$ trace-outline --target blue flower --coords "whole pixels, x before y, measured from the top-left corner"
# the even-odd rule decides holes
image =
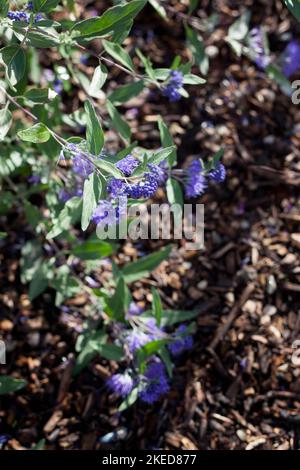
[[[208,176],[210,180],[215,182],[218,183],[225,181],[226,177],[226,170],[223,164],[219,162],[218,162],[215,169],[211,170],[208,174]]]
[[[249,46],[251,55],[254,61],[259,68],[265,69],[269,65],[270,61],[270,57],[266,54],[265,47],[265,39],[263,30],[259,27],[255,27],[249,32],[248,41]]]
[[[201,162],[198,160],[194,160],[190,165],[187,170],[187,179],[185,183],[185,191],[187,198],[191,198],[202,195],[205,191],[207,187],[206,179],[203,173]]]
[[[149,404],[151,404],[160,399],[160,397],[168,392],[170,387],[168,381],[165,368],[163,364],[159,360],[154,362],[149,363],[146,369],[144,374],[140,380],[140,389],[139,396],[141,400]]]
[[[117,162],[115,166],[127,177],[129,177],[133,172],[140,162],[130,154],[124,158]]]
[[[181,95],[178,90],[182,88],[183,82],[183,75],[181,71],[177,70],[172,70],[170,73],[169,78],[167,84],[163,89],[163,96],[166,96],[171,102],[175,102],[181,99]]]
[[[288,78],[294,74],[300,67],[300,45],[297,41],[293,40],[291,40],[286,47],[283,53],[283,61],[282,70],[285,76]]]
[[[191,335],[186,334],[186,326],[184,325],[180,325],[176,330],[174,334],[172,335],[174,339],[174,341],[168,345],[168,348],[173,356],[177,356],[184,352],[185,351],[191,349],[193,346],[193,339]]]
[[[104,200],[100,200],[97,207],[94,210],[91,219],[94,223],[98,224],[100,223],[105,224],[112,225],[117,222],[116,210],[115,209],[110,201]]]
[[[132,390],[134,386],[134,381],[127,371],[123,374],[119,373],[113,375],[108,379],[107,384],[110,389],[115,393],[123,397],[125,397],[129,395]]]
[[[126,188],[126,183],[122,180],[114,178],[112,178],[108,183],[107,187],[107,191],[110,196],[114,199],[120,196],[125,194]]]

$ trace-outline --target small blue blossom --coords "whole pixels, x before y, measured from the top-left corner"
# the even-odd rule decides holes
[[[218,183],[225,181],[226,177],[226,170],[223,164],[219,162],[218,162],[215,169],[211,170],[208,174],[208,176],[210,180],[215,182]]]
[[[250,52],[253,57],[253,59],[257,66],[264,69],[269,65],[270,61],[270,57],[266,54],[265,47],[265,39],[263,30],[259,27],[255,27],[249,32],[248,41]]]
[[[149,363],[147,367],[143,376],[141,377],[140,384],[141,390],[140,388],[139,396],[141,400],[149,404],[153,404],[155,401],[159,400],[162,395],[168,393],[170,387],[168,381],[165,368],[163,364],[159,361],[155,362]]]
[[[34,184],[39,184],[41,181],[41,177],[38,175],[32,175],[28,178],[28,182]]]
[[[286,47],[283,53],[283,59],[282,70],[285,76],[288,78],[291,76],[300,69],[300,43],[295,40],[291,40]]]
[[[123,374],[119,373],[113,375],[108,379],[107,384],[110,389],[115,393],[120,396],[125,397],[129,395],[132,390],[134,386],[134,381],[127,371]]]
[[[184,352],[185,351],[191,349],[193,345],[193,339],[191,335],[186,334],[186,326],[184,325],[180,325],[176,330],[174,334],[172,335],[174,339],[174,341],[168,345],[168,348],[173,356],[177,356]]]
[[[129,306],[128,312],[127,313],[125,317],[126,320],[130,319],[130,318],[141,314],[143,310],[139,305],[134,302],[131,302]]]
[[[181,95],[178,90],[182,88],[183,82],[183,75],[181,71],[177,70],[172,70],[170,73],[169,78],[167,84],[163,89],[163,96],[166,96],[171,102],[175,102],[181,99]]]
[[[63,90],[63,83],[61,79],[56,78],[55,80],[54,78],[53,84],[53,88],[54,90],[57,94],[61,94]]]
[[[149,199],[150,198],[155,194],[158,188],[158,183],[156,178],[150,174],[146,174],[145,178],[141,181],[137,183],[133,184],[128,184],[126,187],[126,193],[128,197],[136,199],[143,198]]]
[[[205,191],[207,187],[206,179],[203,173],[201,162],[198,160],[194,160],[190,165],[187,170],[187,179],[185,183],[185,192],[187,197],[191,198],[202,195]]]
[[[112,178],[108,183],[107,187],[107,191],[110,196],[114,199],[120,196],[125,194],[126,190],[126,183],[122,180],[114,178]]]
[[[140,162],[130,154],[124,158],[117,162],[115,166],[127,177],[131,176],[131,175]]]
[[[152,335],[149,334],[144,332],[137,329],[132,329],[126,336],[126,342],[128,346],[130,352],[133,353],[138,349],[144,346],[148,343],[152,341]]]
[[[100,200],[100,201],[97,207],[95,208],[91,218],[92,221],[97,224],[101,223],[104,224],[113,225],[117,220],[116,211],[111,202],[106,200]]]

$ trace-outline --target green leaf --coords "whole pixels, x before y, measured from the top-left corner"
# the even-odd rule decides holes
[[[139,393],[139,390],[137,386],[136,389],[135,387],[121,404],[118,409],[119,413],[120,412],[124,411],[131,406],[137,401]]]
[[[167,14],[165,8],[156,0],[149,0],[149,2],[156,11],[163,19],[167,19]]]
[[[102,183],[99,177],[96,173],[92,173],[84,182],[83,195],[83,203],[81,221],[81,227],[84,232],[86,230],[90,222],[92,214],[98,203],[101,195]]]
[[[96,166],[100,168],[100,169],[113,176],[116,178],[123,178],[124,176],[122,172],[116,168],[114,164],[108,161],[103,159],[100,159],[94,162]]]
[[[192,319],[198,316],[200,311],[196,310],[187,311],[181,310],[163,310],[161,320],[161,327],[171,326],[178,323],[187,321]],[[152,311],[148,310],[150,311],[146,311],[139,317],[142,319],[147,320],[152,317]]]
[[[113,126],[120,134],[125,140],[130,141],[131,134],[131,130],[129,125],[124,121],[119,113],[112,103],[108,100],[107,101],[107,110],[111,118]]]
[[[22,156],[19,150],[13,150],[12,147],[6,147],[1,150],[2,155],[0,157],[0,176],[6,176],[14,172],[16,169],[21,167],[24,162],[22,159]]]
[[[189,12],[188,10],[189,16],[198,6],[199,0],[189,0]]]
[[[0,50],[0,60],[5,64],[6,70],[6,75],[8,80],[13,88],[23,77],[25,72],[26,64],[26,59],[24,51],[20,46],[21,45],[14,45],[6,46]]]
[[[224,149],[222,148],[220,148],[215,154],[210,161],[207,162],[203,164],[205,172],[209,172],[214,169],[215,169],[218,163],[221,159],[224,154]]]
[[[196,75],[192,74],[186,74],[183,79],[183,83],[185,84],[196,85],[200,85],[206,83],[206,80]]]
[[[228,31],[228,36],[230,39],[234,39],[237,41],[241,41],[245,38],[248,33],[249,29],[249,23],[251,14],[249,10],[246,10],[230,27]]]
[[[9,103],[7,103],[7,104],[4,108],[0,110],[0,141],[2,141],[8,132],[11,126],[12,122],[12,115],[9,109],[8,110]]]
[[[43,293],[48,286],[48,276],[49,278],[48,266],[43,263],[39,265],[37,269],[34,273],[29,287],[29,298],[31,301],[33,300],[42,293]]]
[[[124,356],[124,352],[123,348],[119,346],[112,343],[107,343],[103,345],[102,345],[98,352],[100,356],[104,357],[106,359],[116,361],[118,362],[122,360]]]
[[[152,286],[151,290],[153,298],[152,303],[152,309],[153,315],[156,319],[156,322],[158,326],[160,326],[162,314],[162,305],[160,296],[157,290],[153,287]]]
[[[108,242],[100,240],[90,240],[76,246],[72,251],[72,254],[77,257],[84,260],[93,260],[109,256],[115,251],[114,245]]]
[[[0,0],[0,17],[6,17],[9,10],[9,4],[8,0]]]
[[[85,111],[87,115],[87,122],[86,137],[88,149],[90,153],[96,156],[100,154],[104,143],[104,135],[98,119],[93,106],[88,100],[85,104]]]
[[[35,103],[41,103],[41,104],[49,101],[49,89],[47,88],[39,88],[41,89],[35,88],[33,88],[28,90],[24,93],[24,97],[29,100],[34,102]]]
[[[123,277],[120,277],[117,283],[115,292],[111,298],[107,302],[107,306],[109,310],[108,315],[115,320],[124,321],[124,317],[128,310],[131,299],[131,295],[129,290],[125,282]]]
[[[8,376],[0,376],[0,395],[11,393],[15,392],[23,388],[27,385],[27,381],[25,380],[15,379],[14,377]]]
[[[113,103],[116,106],[120,105],[139,95],[144,88],[144,80],[140,80],[140,81],[135,82],[118,88],[114,91],[108,96],[109,101]]]
[[[156,165],[157,165],[173,154],[173,153],[176,149],[176,148],[173,144],[172,146],[161,149],[155,152],[154,153],[149,159],[148,162],[149,163]]]
[[[7,233],[7,232],[0,232],[0,240],[4,239],[5,237],[6,239]]]
[[[118,44],[104,40],[102,42],[104,48],[107,53],[121,64],[131,71],[134,72],[134,65],[131,58],[127,52]]]
[[[155,71],[152,66],[150,59],[148,57],[144,56],[142,52],[138,49],[136,49],[136,53],[142,62],[144,66],[145,70],[147,74],[150,79],[156,81],[156,76]],[[169,69],[167,69],[168,71],[169,74]]]
[[[105,13],[100,17],[90,18],[79,22],[74,25],[72,29],[75,38],[79,38],[92,39],[100,37],[108,36],[112,34],[118,33],[128,26],[128,24],[141,10],[147,2],[147,0],[134,0],[129,3],[115,6],[105,11]]]
[[[26,43],[31,46],[37,48],[46,48],[55,47],[59,45],[60,44],[59,37],[56,37],[58,38],[52,36],[50,37],[42,31],[30,31],[27,36]]]
[[[290,82],[283,73],[277,65],[273,64],[270,65],[265,68],[267,75],[279,85],[283,93],[290,97],[293,91],[293,88]]]
[[[33,446],[32,446],[31,450],[44,450],[46,441],[45,439],[41,439]]]
[[[158,125],[160,133],[161,142],[163,147],[166,148],[174,145],[173,137],[172,136],[166,125],[161,117],[159,117],[158,121]],[[170,168],[176,164],[177,157],[176,154],[176,149],[169,155],[168,160]]]
[[[42,123],[38,123],[33,126],[24,130],[18,132],[18,135],[20,139],[27,142],[36,143],[43,143],[48,141],[51,136],[51,135],[47,127]]]
[[[88,331],[87,333],[78,338],[82,340],[80,343],[76,342],[76,350],[78,350],[78,343],[80,346],[80,352],[76,359],[76,363],[73,371],[73,375],[78,375],[79,372],[89,364],[89,362],[97,356],[103,345],[107,341],[107,336],[103,330],[99,330],[92,332]]]
[[[179,204],[182,208],[183,204],[183,196],[181,186],[179,182],[173,178],[169,178],[166,184],[166,188],[168,200],[171,205],[174,204]]]
[[[170,378],[172,378],[173,374],[173,363],[170,354],[168,350],[164,345],[158,352],[159,357],[160,356],[166,367],[167,372]]]
[[[209,66],[209,62],[207,54],[205,52],[205,48],[203,40],[199,34],[195,30],[188,26],[185,27],[186,33],[187,41],[193,55],[195,62],[199,68],[200,72],[205,76],[208,72]],[[185,81],[184,81],[184,83],[190,83]]]
[[[90,96],[97,98],[99,97],[99,92],[103,86],[107,78],[108,72],[106,67],[102,64],[99,64],[94,71],[93,77],[88,90]]]
[[[72,224],[80,220],[82,208],[82,201],[80,197],[74,197],[66,202],[65,206],[59,214],[57,219],[53,227],[49,233],[48,233],[46,238],[49,239],[55,238],[63,232],[69,230]]]
[[[299,0],[283,0],[283,3],[287,6],[290,11],[299,22],[300,22],[300,5]]]
[[[34,11],[36,12],[40,12],[47,13],[55,9],[58,4],[60,0],[33,0]]]
[[[156,269],[163,260],[167,259],[172,249],[172,245],[169,245],[157,252],[155,252],[138,260],[128,264],[121,270],[122,275],[123,275],[126,282],[133,282],[149,275],[155,269]]]

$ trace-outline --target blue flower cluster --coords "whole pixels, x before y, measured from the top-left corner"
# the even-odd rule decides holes
[[[108,184],[108,193],[113,199],[123,195],[134,199],[147,198],[151,198],[157,190],[159,185],[163,184],[166,178],[166,171],[161,166],[150,164],[148,164],[148,171],[146,171],[140,181],[133,183],[129,183],[123,180],[112,178]],[[130,154],[116,163],[116,167],[123,173],[125,177],[130,177],[140,163],[141,162]]]
[[[185,325],[180,325],[172,336],[173,337],[173,341],[168,345],[168,348],[173,356],[177,356],[181,354],[185,351],[191,349],[193,346],[193,339],[191,335],[187,334],[187,330]]]
[[[182,72],[178,70],[172,70],[170,73],[168,81],[166,85],[163,89],[163,95],[168,98],[170,102],[175,102],[181,99],[181,95],[179,91],[183,84],[183,79],[184,77]]]
[[[118,373],[111,376],[107,383],[108,387],[115,393],[120,396],[125,397],[129,395],[133,388],[138,387],[138,395],[141,400],[149,404],[151,404],[160,399],[160,397],[168,392],[170,387],[168,381],[165,368],[159,359],[155,358],[146,366],[146,369],[144,373],[134,378],[127,371],[123,374]]]
[[[76,145],[72,143],[66,146],[66,149],[72,153],[73,172],[84,177],[88,176],[90,174],[94,171],[94,167],[93,164],[84,152],[79,149],[77,145]]]
[[[189,166],[186,171],[185,188],[186,197],[191,198],[203,195],[207,188],[207,178],[211,181],[216,183],[220,183],[224,181],[226,177],[226,169],[222,163],[218,162],[215,168],[206,174],[205,173],[202,166],[200,160],[194,160]]]
[[[166,333],[165,328],[157,326],[155,318],[144,319],[138,318],[143,311],[139,306],[132,302],[130,305],[126,319],[139,325],[130,331],[123,328],[123,332],[121,336],[122,340],[127,346],[133,357],[137,350],[149,343],[156,340],[165,339],[168,341],[168,349],[174,358],[193,347],[193,339],[187,329],[186,324],[179,325],[175,332],[170,335]],[[123,374],[118,373],[111,376],[107,383],[110,389],[119,396],[126,397],[136,386],[138,389],[138,395],[140,399],[150,404],[158,400],[161,396],[169,391],[169,384],[164,364],[155,356],[152,356],[146,366],[144,373],[138,373],[131,369],[127,369]]]
[[[28,24],[30,23],[30,14],[25,11],[21,10],[23,11],[8,11],[7,17],[13,21],[19,21],[24,22]],[[35,17],[33,22],[36,23],[42,20],[44,16],[40,13],[36,13]],[[26,7],[27,10],[31,12],[33,11],[33,2],[29,2]]]

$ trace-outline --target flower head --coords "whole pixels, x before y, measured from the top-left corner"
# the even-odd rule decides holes
[[[204,176],[201,162],[198,160],[194,160],[190,165],[187,170],[187,179],[185,183],[185,190],[186,196],[190,198],[202,195],[205,191],[207,187],[206,177]]]
[[[160,361],[152,361],[147,367],[144,374],[141,379],[140,384],[140,389],[139,396],[145,403],[151,404],[158,400],[161,396],[169,391],[169,387],[168,380],[166,374],[165,368]]]
[[[253,59],[257,66],[263,69],[269,65],[270,61],[270,57],[266,54],[265,47],[265,36],[262,28],[258,27],[255,27],[249,31],[248,42],[250,50],[251,55]]]
[[[225,181],[226,177],[226,170],[223,164],[219,162],[218,162],[215,169],[211,170],[208,174],[208,176],[210,180],[215,182],[218,183]]]
[[[137,199],[141,198],[145,198],[147,199],[152,197],[156,192],[158,188],[158,184],[157,180],[152,174],[148,173],[147,173],[142,181],[132,184],[128,184],[126,187],[126,194],[131,198]]]
[[[111,202],[106,200],[100,200],[98,205],[94,210],[91,219],[94,223],[99,224],[99,223],[104,224],[113,225],[117,220],[116,211]]]
[[[170,73],[169,78],[167,84],[163,89],[163,95],[167,97],[171,102],[175,102],[181,99],[181,95],[178,90],[182,87],[183,81],[183,75],[181,71],[177,70],[172,70]]]
[[[294,74],[300,67],[300,43],[294,40],[291,40],[286,47],[283,53],[283,61],[282,70],[285,76],[288,78]]]
[[[130,154],[124,158],[117,162],[115,166],[127,177],[129,177],[133,172],[140,162],[134,157]]]
[[[125,397],[129,395],[129,394],[132,390],[134,386],[134,381],[127,371],[123,374],[119,373],[113,375],[108,379],[107,384],[110,389],[115,393],[123,397]]]
[[[168,345],[168,348],[173,356],[177,356],[184,352],[185,351],[192,348],[193,344],[193,339],[191,335],[186,334],[186,326],[184,325],[180,325],[176,330],[174,334],[172,335],[174,339],[174,341]]]
[[[112,198],[114,199],[120,196],[125,194],[126,188],[126,184],[123,180],[114,178],[112,178],[108,183],[107,187],[107,191]]]

